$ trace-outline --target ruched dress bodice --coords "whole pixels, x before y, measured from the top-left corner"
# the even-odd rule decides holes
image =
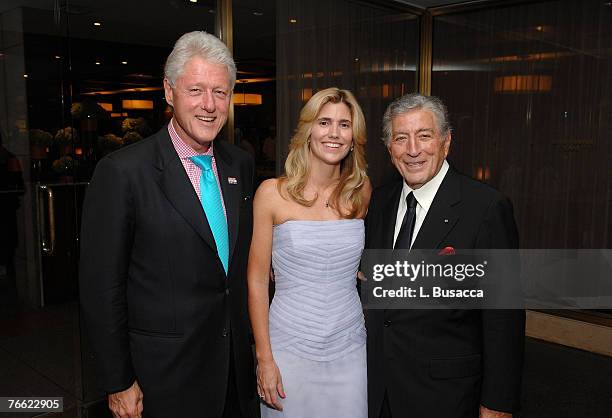
[[[272,257],[275,281],[275,294],[270,308],[269,321],[271,345],[276,350],[285,350],[303,358],[316,361],[331,361],[365,345],[365,328],[362,307],[356,288],[356,277],[364,243],[364,225],[361,219],[325,221],[288,221],[274,227]]]

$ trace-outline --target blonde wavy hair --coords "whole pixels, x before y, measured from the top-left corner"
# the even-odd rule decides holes
[[[313,124],[324,105],[328,103],[344,103],[349,109],[351,114],[352,138],[352,150],[340,163],[340,179],[329,200],[330,205],[344,218],[353,218],[365,212],[366,202],[361,192],[367,178],[366,170],[367,166],[365,158],[366,126],[364,115],[353,94],[349,91],[332,87],[320,91],[313,95],[301,110],[297,130],[290,143],[288,156],[285,163],[285,174],[279,179],[278,186],[279,193],[284,197],[288,194],[291,199],[300,204],[309,207],[314,204],[318,196],[309,200],[304,197],[304,192],[310,173],[310,151],[309,142]]]

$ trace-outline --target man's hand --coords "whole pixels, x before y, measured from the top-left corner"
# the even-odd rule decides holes
[[[496,411],[489,409],[482,405],[480,405],[479,417],[482,418],[512,418],[512,414],[504,412]]]
[[[114,418],[141,418],[143,407],[143,394],[136,380],[133,385],[126,390],[108,395],[108,404]]]

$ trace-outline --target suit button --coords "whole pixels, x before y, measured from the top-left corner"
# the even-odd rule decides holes
[[[389,320],[385,320],[384,323],[384,327],[389,327],[391,325],[391,321]]]
[[[224,328],[222,333],[222,337],[227,337],[229,333],[229,331],[228,330]]]
[[[230,289],[228,288],[225,289],[225,294],[228,295],[230,294]]]

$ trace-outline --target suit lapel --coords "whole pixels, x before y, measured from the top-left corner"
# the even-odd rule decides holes
[[[228,265],[230,265],[238,234],[239,226],[239,212],[240,208],[241,188],[240,182],[244,180],[240,176],[240,168],[237,164],[233,164],[233,160],[224,143],[220,141],[216,141],[214,147],[214,154],[225,207],[228,225],[229,241],[230,246],[229,253]]]
[[[208,245],[216,252],[216,247],[213,235],[197,195],[173,146],[169,135],[167,129],[163,129],[157,134],[157,138],[159,149],[159,158],[157,166],[160,171],[159,186],[170,202],[177,211]]]
[[[461,200],[461,186],[456,172],[450,167],[437,192],[423,223],[413,244],[413,248],[418,249],[437,249],[442,242],[458,221],[459,217],[459,213],[458,204]]]

